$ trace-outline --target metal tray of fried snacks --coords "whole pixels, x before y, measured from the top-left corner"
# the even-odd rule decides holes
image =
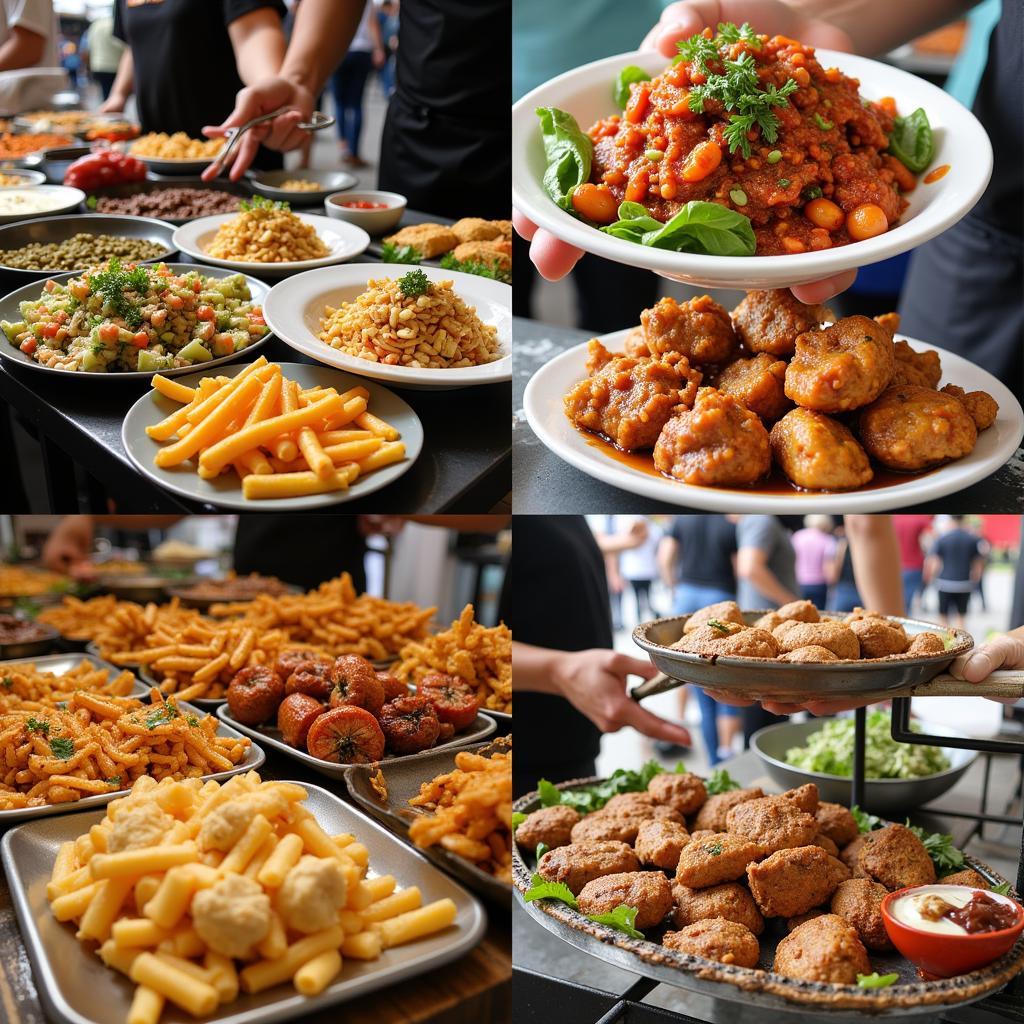
[[[383,951],[378,960],[362,961],[345,957],[341,974],[319,996],[301,996],[290,981],[254,994],[240,993],[236,1000],[222,1005],[205,1021],[221,1024],[261,1024],[292,1019],[305,1019],[324,1009],[388,986],[396,986],[465,955],[482,939],[487,915],[478,900],[380,825],[324,789],[298,781],[309,792],[304,804],[328,834],[351,832],[368,848],[371,875],[393,874],[400,888],[419,886],[425,904],[449,897],[457,909],[454,925],[428,937]],[[75,938],[75,925],[56,921],[46,900],[46,885],[61,843],[72,841],[103,819],[101,809],[89,814],[71,815],[26,824],[10,830],[2,840],[2,860],[40,997],[50,1019],[66,1024],[89,1024],[126,1020],[135,987],[126,977],[106,967],[100,959]],[[195,1020],[169,1001],[160,1018],[162,1024],[186,1024]]]
[[[0,662],[0,680],[9,671],[20,666],[33,665],[41,671],[55,674],[59,676],[71,671],[83,664],[88,664],[95,670],[105,670],[112,674],[109,678],[115,678],[123,672],[134,675],[131,670],[116,666],[96,655],[85,653],[70,652],[31,658],[6,659]],[[149,687],[135,675],[131,689],[122,696],[145,699],[149,691]]]
[[[350,795],[362,807],[409,843],[409,823],[428,812],[410,805],[408,801],[419,794],[421,785],[455,768],[455,755],[464,750],[487,756],[510,749],[507,741],[499,739],[488,743],[429,751],[394,761],[370,765],[355,765],[347,768],[344,778]],[[430,860],[480,894],[507,909],[511,893],[511,883],[501,881],[469,860],[449,851],[439,844],[424,848],[416,847]],[[374,784],[375,777],[381,788]]]

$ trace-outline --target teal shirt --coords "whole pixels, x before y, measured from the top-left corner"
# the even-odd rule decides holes
[[[604,57],[636,50],[646,34],[657,21],[670,0],[584,0],[560,4],[545,0],[513,0],[513,96],[515,100],[544,82],[564,72]]]

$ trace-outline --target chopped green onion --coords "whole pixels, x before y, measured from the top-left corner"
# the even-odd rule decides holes
[[[747,204],[748,198],[745,192],[739,188],[735,188],[730,191],[730,197],[737,206],[743,206]]]
[[[809,186],[804,189],[802,195],[804,199],[808,201],[813,199],[822,198],[823,194],[822,190],[819,186],[815,185],[813,186]]]
[[[787,188],[791,185],[791,180],[787,178],[779,179],[777,183],[779,187],[783,188]]]
[[[774,150],[769,152],[766,159],[769,164],[774,164],[780,161],[782,157],[782,152],[778,150]]]
[[[833,122],[826,120],[819,115],[816,111],[813,116],[816,124],[821,130],[826,131],[833,128]]]

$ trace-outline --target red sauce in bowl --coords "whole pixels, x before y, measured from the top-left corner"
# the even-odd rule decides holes
[[[386,203],[376,203],[364,200],[353,200],[337,203],[342,207],[354,209],[384,209],[388,208]]]
[[[1016,921],[1018,915],[1012,907],[982,892],[975,892],[971,899],[962,907],[949,909],[943,915],[961,927],[969,934],[998,931],[1011,927]]]

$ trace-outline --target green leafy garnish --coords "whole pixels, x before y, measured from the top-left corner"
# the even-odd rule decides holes
[[[528,817],[525,813],[519,812],[513,812],[512,817],[512,828],[514,832]]]
[[[68,738],[54,738],[49,741],[51,750],[54,756],[62,760],[68,760],[74,755],[74,744],[72,739]]]
[[[197,716],[191,714],[186,716],[186,721],[189,726],[193,728],[199,728],[199,720]]]
[[[922,108],[918,108],[906,117],[896,117],[893,130],[889,138],[889,152],[915,174],[923,172],[935,156],[935,145],[933,133],[926,113]]]
[[[446,253],[441,257],[440,264],[443,269],[452,270],[496,280],[505,283],[511,283],[511,271],[501,266],[496,260],[492,262],[477,259],[465,260],[457,260],[453,253]]]
[[[126,292],[134,292],[143,296],[148,288],[149,282],[146,270],[139,265],[131,270],[125,270],[119,260],[115,257],[110,259],[107,268],[92,275],[88,278],[89,287],[93,294],[99,295],[115,315],[123,319],[128,327],[134,328],[142,324],[141,307],[126,296]]]
[[[707,64],[719,57],[717,41],[713,38],[709,38],[700,33],[678,43],[679,59],[692,64],[695,70],[704,74],[708,73]]]
[[[614,99],[619,108],[624,110],[629,102],[631,92],[630,85],[637,82],[650,81],[650,75],[641,68],[634,65],[630,65],[623,68],[616,78],[614,86]]]
[[[717,856],[721,854],[723,850],[723,845],[719,840],[712,843],[701,847],[703,850],[711,856]]]
[[[281,200],[272,200],[266,197],[259,195],[255,195],[251,199],[239,201],[239,210],[243,212],[257,209],[280,210],[286,211],[290,210],[290,202]]]
[[[869,989],[879,989],[887,987],[891,985],[897,981],[899,977],[898,973],[893,973],[882,975],[875,972],[869,975],[861,974],[857,974],[857,986]]]
[[[13,678],[7,676],[0,680],[0,685],[9,690],[13,688],[14,682]]]
[[[860,809],[857,805],[853,805],[850,809],[861,833],[866,833],[871,831],[881,824],[881,819]]]
[[[652,217],[644,207],[637,203],[625,202],[620,205],[618,211],[619,220],[600,229],[606,233],[638,244],[670,250],[721,256],[748,256],[754,254],[756,242],[750,220],[742,214],[714,202],[692,201],[685,204],[670,220],[663,224]]]
[[[546,843],[540,842],[537,846],[535,852],[535,856],[538,862],[543,856],[550,849]]]
[[[929,833],[917,826],[912,826],[908,817],[905,821],[906,827],[920,839],[936,867],[947,872],[963,867],[964,863],[963,853],[953,845],[951,834]]]
[[[33,716],[28,718],[25,724],[26,731],[30,733],[40,733],[44,736],[48,736],[52,725],[48,722],[39,720]]]
[[[1010,883],[1007,881],[992,887],[991,891],[999,895],[1008,896],[1011,888]]]
[[[823,192],[819,185],[805,187],[802,193],[802,198],[808,201],[823,197]]]
[[[727,635],[730,631],[728,626],[719,620],[712,619],[707,621],[707,625],[716,631]]]
[[[791,185],[791,180],[786,178],[780,178],[777,183],[781,188],[787,188]]]
[[[645,939],[644,933],[636,929],[635,922],[638,909],[623,904],[616,907],[610,912],[588,916],[590,920],[613,928],[624,933],[632,938],[639,939]]]
[[[98,198],[95,196],[89,196],[86,200],[86,206],[90,209],[95,210],[98,205]]]
[[[671,772],[681,774],[687,770],[681,762],[672,770],[667,769],[654,760],[650,760],[638,771],[618,769],[605,781],[591,785],[562,791],[545,779],[538,781],[538,791],[542,806],[551,806],[562,804],[572,807],[583,815],[600,809],[615,795],[620,793],[645,791],[651,780],[657,775]]]
[[[421,295],[427,292],[430,288],[431,284],[429,279],[423,271],[418,269],[406,273],[398,282],[399,288],[406,297],[413,297]]]
[[[108,785],[116,787],[120,786],[122,778],[121,774],[116,776],[110,777],[105,780]]]
[[[741,788],[739,783],[734,780],[725,769],[715,769],[705,783],[706,792],[710,795],[717,795]]]
[[[180,717],[180,713],[174,705],[164,703],[146,717],[145,722],[146,728],[151,730],[176,718]]]
[[[530,887],[523,895],[524,901],[529,902],[540,899],[557,899],[574,909],[578,910],[578,904],[575,897],[567,886],[562,883],[546,881],[539,873],[532,874]]]
[[[536,113],[541,122],[541,130],[547,165],[543,178],[543,186],[549,197],[561,208],[573,213],[572,195],[576,188],[589,180],[593,148],[593,144],[589,136],[582,131],[572,115],[555,107],[536,108]]]
[[[819,113],[815,112],[813,118],[817,127],[823,131],[831,130],[834,126],[833,122],[824,119]]]
[[[382,244],[381,255],[382,263],[419,264],[423,258],[422,254],[412,245],[397,245],[392,242],[386,242]]]
[[[719,45],[723,44],[732,45],[742,41],[755,50],[760,50],[761,42],[757,34],[750,24],[746,22],[737,27],[734,23],[727,22],[718,24],[716,41]]]

